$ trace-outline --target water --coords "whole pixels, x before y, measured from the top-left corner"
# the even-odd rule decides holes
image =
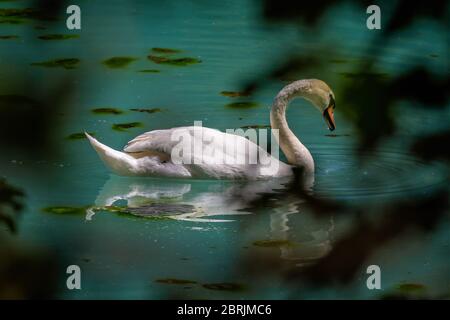
[[[238,183],[229,181],[150,179],[121,178],[110,174],[85,140],[67,140],[67,136],[84,130],[95,133],[102,142],[118,149],[138,134],[148,130],[188,125],[200,119],[205,126],[222,130],[250,125],[268,125],[270,102],[284,83],[278,80],[270,83],[254,96],[242,100],[257,102],[259,107],[239,110],[223,107],[235,99],[219,95],[222,90],[238,90],[241,83],[271,68],[268,63],[283,53],[316,48],[344,38],[330,60],[344,57],[349,63],[331,63],[304,76],[322,78],[334,88],[339,106],[339,85],[344,73],[351,73],[356,65],[351,62],[365,59],[367,43],[372,35],[367,33],[364,15],[351,6],[336,7],[328,15],[319,40],[293,26],[267,27],[261,22],[260,11],[254,2],[224,1],[210,5],[201,2],[152,4],[147,1],[115,1],[106,6],[100,2],[82,1],[83,27],[79,38],[61,41],[38,41],[29,36],[30,24],[0,26],[0,33],[20,35],[20,40],[0,41],[1,61],[0,82],[9,82],[11,72],[25,72],[44,91],[68,72],[77,75],[76,90],[71,97],[69,109],[62,113],[54,139],[60,152],[57,158],[26,157],[12,150],[2,150],[0,157],[1,175],[26,191],[26,208],[20,223],[18,239],[26,245],[45,248],[58,254],[64,263],[81,265],[83,273],[82,291],[69,291],[60,283],[57,296],[64,298],[120,298],[131,299],[177,297],[204,298],[376,298],[382,295],[365,288],[365,269],[360,270],[360,277],[347,287],[329,286],[323,289],[295,290],[276,273],[254,279],[241,270],[238,262],[247,255],[273,260],[285,267],[303,268],[330,252],[334,242],[352,226],[352,218],[338,216],[319,218],[298,197],[276,200],[280,189],[285,188],[285,181]],[[395,200],[426,196],[438,188],[448,184],[448,173],[442,164],[422,162],[404,148],[415,136],[448,126],[449,110],[399,113],[402,121],[395,140],[384,143],[375,154],[363,154],[360,161],[355,151],[357,133],[353,125],[336,109],[337,136],[330,136],[319,114],[304,101],[295,101],[290,108],[288,118],[291,127],[313,154],[317,168],[314,194],[320,198],[373,207],[376,215],[378,205]],[[429,236],[414,235],[400,239],[370,257],[367,262],[381,265],[383,272],[383,293],[389,293],[402,283],[418,283],[425,286],[428,294],[439,294],[448,289],[448,255],[448,222]],[[419,41],[415,33],[401,35],[398,42],[385,49],[379,60],[379,71],[394,74],[407,68],[411,57],[426,60],[429,68],[442,72],[447,50],[439,44],[440,33],[430,27],[422,30]],[[201,64],[184,67],[157,65],[146,59],[152,47],[165,47],[183,50],[179,55],[201,59]],[[32,67],[29,63],[72,57],[81,59],[80,67],[74,70]],[[100,62],[114,56],[130,56],[138,59],[125,68],[111,70]],[[274,203],[256,212],[248,208],[249,201],[257,199],[261,193],[274,195]],[[44,213],[41,209],[56,206],[82,207],[82,214],[67,215]],[[114,213],[104,207],[113,206],[139,208],[148,218]],[[99,107],[114,107],[127,111],[119,115],[96,115],[89,110]],[[123,132],[111,130],[113,123],[141,122],[143,126]],[[211,290],[211,283],[231,283],[237,285],[229,290]],[[61,21],[42,33],[67,33]],[[150,113],[132,112],[130,108],[160,108],[162,112]],[[186,279],[196,283],[166,284],[162,279]],[[164,212],[162,219],[153,219],[155,204]],[[2,3],[2,7],[17,7],[25,3]],[[144,69],[158,69],[161,73],[139,73]]]

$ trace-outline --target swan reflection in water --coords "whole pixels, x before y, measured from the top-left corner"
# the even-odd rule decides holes
[[[273,179],[269,181],[219,181],[182,180],[143,178],[131,178],[112,175],[100,191],[95,201],[95,206],[87,210],[86,220],[93,220],[95,213],[103,208],[114,207],[125,207],[125,211],[135,215],[146,217],[162,216],[170,219],[200,223],[229,223],[237,220],[239,215],[247,215],[252,214],[251,205],[265,194],[266,198],[279,193],[289,181],[288,179]],[[322,257],[330,251],[331,247],[330,234],[333,229],[333,221],[329,220],[316,222],[302,205],[303,200],[295,195],[281,201],[277,201],[276,206],[267,209],[270,213],[270,236],[264,231],[264,237],[269,239],[260,245],[269,247],[274,246],[279,247],[281,259],[295,260],[297,265],[303,265]],[[260,224],[255,223],[255,228],[261,228]]]

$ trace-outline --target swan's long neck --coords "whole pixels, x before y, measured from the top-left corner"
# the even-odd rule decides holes
[[[314,173],[314,161],[308,149],[304,146],[290,129],[286,119],[286,111],[289,104],[295,97],[305,97],[307,91],[309,87],[307,81],[301,80],[293,83],[283,88],[275,98],[271,111],[270,117],[272,129],[279,129],[279,135],[278,142],[289,163],[293,165],[303,168],[304,173]]]

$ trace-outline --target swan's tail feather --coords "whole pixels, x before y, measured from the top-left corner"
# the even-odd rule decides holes
[[[96,139],[90,135],[86,131],[85,134],[92,146],[106,166],[112,170],[116,174],[128,176],[137,174],[136,169],[136,159],[125,153],[113,149],[101,143]]]

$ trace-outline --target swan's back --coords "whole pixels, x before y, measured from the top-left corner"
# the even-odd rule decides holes
[[[291,167],[268,154],[267,151],[243,136],[227,133],[214,129],[196,126],[188,126],[147,132],[130,141],[124,148],[124,152],[131,155],[149,152],[155,152],[166,155],[173,162],[177,162],[190,172],[192,177],[205,177],[221,179],[259,179],[271,177],[287,176],[292,174]],[[175,160],[174,155],[180,156]]]

